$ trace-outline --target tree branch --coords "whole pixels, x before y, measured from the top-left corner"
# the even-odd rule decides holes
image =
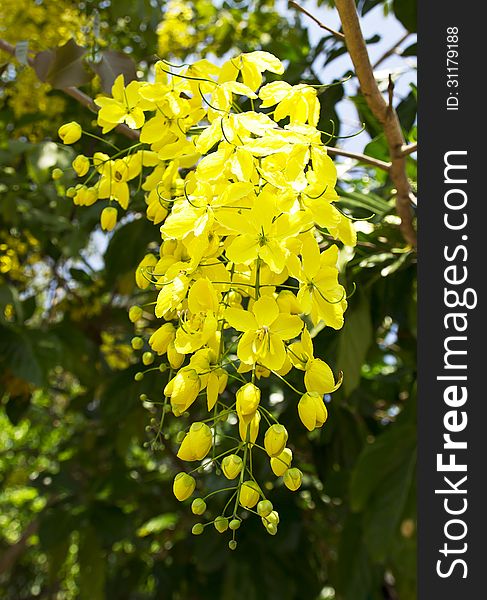
[[[60,89],[63,93],[73,98],[81,104],[94,112],[98,112],[99,109],[92,98],[76,87],[67,87]],[[124,124],[120,124],[114,129],[118,132],[133,140],[139,140],[139,132],[131,129]],[[15,46],[0,38],[0,49],[3,50],[12,56],[15,56]],[[32,68],[34,64],[34,59],[28,56],[27,61]]]
[[[418,147],[417,143],[410,143],[412,144],[402,146],[401,151],[403,156],[407,156],[417,151]]]
[[[328,154],[331,155],[341,156],[357,160],[358,161],[381,169],[386,171],[390,171],[391,163],[376,159],[367,155],[359,153],[349,152],[349,151],[333,147],[325,146]]]
[[[396,189],[396,210],[401,220],[400,228],[405,239],[411,246],[416,247],[416,233],[413,226],[411,204],[414,198],[406,173],[406,158],[403,153],[403,147],[405,143],[400,123],[395,109],[389,106],[379,90],[362,33],[354,0],[335,0],[336,5],[342,24],[348,51],[353,62],[363,95],[371,111],[383,127],[391,158],[391,165],[389,171],[392,182]]]
[[[319,27],[327,31],[342,41],[346,38],[343,34],[335,30],[324,24],[320,21],[313,15],[293,0],[289,0],[288,5],[290,7],[292,7],[304,14],[317,24]]]

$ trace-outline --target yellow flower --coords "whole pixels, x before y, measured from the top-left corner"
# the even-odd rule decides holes
[[[243,483],[240,489],[239,500],[240,504],[246,508],[252,508],[256,505],[259,500],[260,496],[260,489],[258,485],[252,480],[248,480]]]
[[[299,469],[295,468],[290,468],[284,473],[283,480],[286,487],[292,491],[296,491],[301,486],[302,480],[302,473]]]
[[[169,381],[164,390],[164,395],[170,397],[174,416],[179,416],[187,410],[193,403],[196,399],[201,389],[201,383],[200,378],[195,369],[188,368],[179,371],[174,378]]]
[[[291,124],[300,123],[308,123],[313,126],[317,126],[319,118],[320,108],[316,90],[309,85],[303,84],[292,86],[286,82],[282,81],[276,81],[262,87],[259,92],[259,96],[263,101],[261,107],[266,108],[273,106],[277,104],[274,114],[274,121],[280,121],[289,115]]]
[[[219,309],[219,297],[211,283],[207,278],[202,278],[193,283],[188,294],[188,304],[189,314],[185,314],[181,319],[181,324],[177,331],[175,341],[175,347],[177,351],[183,354],[194,352],[206,344],[211,337],[215,335],[218,325],[216,314]]]
[[[108,206],[102,210],[100,221],[101,219],[101,228],[106,231],[110,231],[113,230],[117,222],[117,208]]]
[[[240,233],[230,244],[226,250],[226,255],[229,260],[236,263],[249,265],[259,258],[270,267],[274,273],[280,273],[284,270],[289,253],[285,243],[287,239],[295,235],[300,231],[302,223],[301,216],[298,212],[292,216],[285,214],[279,215],[276,208],[268,201],[260,201],[258,196],[254,207],[243,214],[235,211],[219,212],[217,218],[224,226]]]
[[[176,498],[180,501],[184,501],[191,496],[195,488],[196,482],[194,478],[188,474],[183,472],[180,472],[175,476],[173,484],[173,492]]]
[[[133,129],[138,129],[144,124],[145,118],[144,112],[140,105],[143,105],[143,101],[138,92],[141,83],[134,81],[130,82],[125,88],[123,73],[116,78],[112,88],[112,98],[104,96],[100,96],[94,100],[95,104],[101,108],[98,114],[98,122],[103,128],[103,133],[109,132],[117,125],[124,122],[129,127]]]
[[[236,478],[240,473],[243,467],[243,461],[238,455],[232,454],[227,456],[223,459],[221,464],[223,473],[227,479],[232,480]]]
[[[174,339],[176,330],[172,323],[165,323],[153,333],[149,339],[149,344],[154,352],[155,352],[159,355],[162,355],[166,353],[169,345]]]
[[[184,438],[178,451],[177,456],[183,460],[190,461],[202,460],[208,453],[212,445],[213,438],[210,428],[205,424],[201,422],[197,422],[192,424],[189,431]]]
[[[94,204],[98,198],[98,194],[97,190],[93,187],[80,186],[77,190],[76,194],[73,199],[74,204],[82,206],[90,206]]]
[[[326,407],[320,394],[315,392],[308,392],[302,396],[298,404],[298,413],[302,422],[309,431],[312,431],[316,428],[320,427],[326,422],[328,415]]]
[[[288,448],[284,448],[282,452],[278,456],[270,458],[270,465],[273,472],[276,476],[281,476],[284,474],[291,464],[293,455],[291,450]]]
[[[283,452],[288,438],[288,434],[286,429],[283,425],[279,424],[273,424],[266,432],[264,439],[264,444],[266,451],[270,457],[277,457]]]
[[[278,303],[271,296],[263,296],[253,304],[251,312],[232,308],[228,308],[225,312],[225,318],[230,325],[237,330],[244,332],[237,349],[237,354],[242,363],[251,364],[258,362],[271,370],[277,371],[283,366],[286,359],[284,340],[288,340],[297,336],[303,327],[303,322],[298,316],[279,313]]]
[[[256,51],[250,53],[242,54],[224,63],[220,71],[219,82],[222,83],[228,81],[235,81],[240,73],[244,84],[254,91],[258,89],[262,82],[262,72],[269,71],[278,74],[284,73],[284,68],[280,60],[272,54],[262,51]]]
[[[58,134],[64,144],[72,144],[78,141],[81,137],[82,133],[82,128],[77,122],[73,121],[68,123],[61,126],[58,131]]]

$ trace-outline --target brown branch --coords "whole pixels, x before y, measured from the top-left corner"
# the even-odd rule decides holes
[[[335,30],[324,24],[320,21],[313,15],[293,0],[289,0],[288,5],[290,7],[292,7],[304,14],[313,21],[321,28],[327,31],[342,41],[346,38],[343,34]]]
[[[364,38],[362,33],[354,0],[336,0],[335,2],[342,24],[348,51],[352,60],[360,85],[362,93],[371,111],[383,127],[391,158],[391,165],[389,171],[392,182],[396,189],[396,211],[401,220],[400,228],[405,239],[411,246],[416,247],[416,234],[413,224],[411,203],[414,198],[406,173],[406,158],[402,153],[402,149],[405,144],[400,123],[395,109],[389,106],[380,91],[376,81]]]
[[[341,156],[357,160],[358,161],[381,169],[386,171],[390,171],[391,163],[376,159],[367,155],[359,153],[349,152],[349,151],[333,147],[325,146],[328,154],[331,155]]]
[[[92,98],[76,87],[70,86],[60,90],[65,94],[73,98],[82,105],[97,113],[99,109]],[[131,129],[124,124],[120,124],[114,129],[118,132],[133,140],[139,140],[139,132]],[[0,38],[0,49],[3,50],[12,56],[15,56],[15,46]],[[29,56],[27,59],[28,64],[32,67],[34,66],[34,58]]]
[[[407,145],[403,145],[401,149],[402,156],[407,156],[417,151],[418,147],[417,142]]]

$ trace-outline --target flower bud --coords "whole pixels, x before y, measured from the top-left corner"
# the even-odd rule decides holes
[[[266,517],[273,511],[273,507],[272,503],[268,500],[261,500],[257,505],[257,513],[262,517]]]
[[[78,188],[77,189],[73,199],[74,204],[81,206],[91,206],[97,201],[98,197],[98,193],[95,187],[88,187],[83,185]]]
[[[173,370],[179,369],[183,363],[185,358],[184,354],[178,352],[175,347],[174,341],[171,341],[167,348],[167,357],[170,365]]]
[[[208,453],[212,445],[213,438],[210,428],[205,423],[197,422],[192,424],[181,445],[177,454],[178,458],[188,461],[202,460]]]
[[[151,284],[150,278],[150,274],[158,261],[156,257],[152,254],[146,254],[137,267],[135,275],[136,285],[141,289],[146,289]]]
[[[229,549],[231,550],[235,550],[237,547],[237,541],[235,540],[230,540],[228,544]]]
[[[299,416],[302,422],[309,431],[311,431],[322,426],[327,419],[328,413],[325,405],[320,394],[316,392],[306,392],[301,398],[298,404],[298,410]]]
[[[278,477],[283,475],[289,467],[291,463],[292,459],[292,452],[289,448],[285,448],[277,457],[270,458],[270,465],[273,472]]]
[[[279,424],[274,424],[267,430],[264,439],[264,445],[267,452],[270,457],[276,457],[282,452],[285,447],[288,437],[287,431],[283,425]]]
[[[195,499],[194,499],[191,505],[191,509],[194,515],[202,515],[205,511],[207,506],[206,505],[205,501],[201,498],[197,498]]]
[[[243,483],[240,489],[239,500],[240,504],[246,508],[253,508],[257,503],[259,499],[260,495],[260,490],[257,484],[252,480],[248,480]]]
[[[72,144],[78,141],[82,134],[82,128],[77,122],[73,121],[68,123],[61,126],[58,130],[58,134],[64,144]]]
[[[140,306],[135,305],[129,308],[129,320],[133,323],[137,322],[142,316],[143,314],[143,310]]]
[[[78,155],[72,162],[72,166],[74,170],[79,177],[83,177],[88,172],[90,165],[90,161],[86,156],[82,155]]]
[[[174,340],[175,334],[175,326],[171,323],[165,323],[153,333],[149,339],[149,344],[153,351],[160,355],[165,354],[168,348],[170,342]]]
[[[170,396],[172,409],[175,416],[179,416],[189,408],[195,400],[199,393],[201,386],[200,378],[194,369],[185,369],[178,372],[176,376],[165,386],[164,393],[166,396]]]
[[[223,473],[227,479],[232,480],[236,478],[240,473],[243,466],[243,461],[238,455],[232,454],[223,459],[221,464]]]
[[[173,484],[173,492],[175,496],[179,501],[183,501],[190,497],[195,489],[196,483],[195,479],[191,476],[184,472],[180,472],[175,476]]]
[[[141,337],[137,336],[131,339],[131,345],[134,350],[140,350],[144,345],[144,341]]]
[[[335,391],[340,384],[336,385],[333,373],[330,367],[325,362],[320,359],[312,359],[307,363],[304,378],[305,387],[308,392],[316,392],[321,395]]]
[[[299,469],[295,468],[290,468],[284,473],[283,480],[286,487],[292,491],[296,491],[301,486],[302,480],[302,473]]]
[[[55,181],[61,179],[63,175],[63,171],[59,168],[54,168],[51,175],[53,180]]]
[[[259,405],[261,393],[259,388],[252,383],[247,383],[236,392],[236,407],[239,418],[247,422],[249,422],[255,413]]]
[[[239,433],[242,441],[247,442],[247,434],[248,428],[250,428],[249,435],[249,443],[255,443],[258,435],[259,429],[259,425],[261,417],[260,412],[256,411],[250,423],[246,424],[243,419],[239,419]]]
[[[114,228],[117,222],[118,213],[116,208],[110,206],[103,209],[100,220],[101,222],[101,228],[106,231],[112,231]]]
[[[228,528],[229,524],[228,519],[222,516],[217,516],[214,522],[214,526],[216,530],[220,533],[221,533],[225,532]]]
[[[229,524],[229,528],[233,531],[237,530],[240,526],[241,525],[241,521],[238,519],[232,519]]]
[[[155,358],[153,353],[148,351],[142,355],[142,361],[145,366],[147,366],[151,365],[154,361]]]
[[[203,524],[199,523],[197,523],[192,527],[192,531],[193,535],[200,535],[203,533],[204,529],[204,528]]]

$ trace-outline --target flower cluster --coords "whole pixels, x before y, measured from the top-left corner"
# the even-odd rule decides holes
[[[111,156],[97,151],[92,158],[77,156],[72,168],[87,181],[68,191],[76,205],[90,205],[98,200],[109,201],[101,216],[101,226],[108,231],[116,227],[118,208],[127,209],[130,199],[130,182],[136,180],[145,193],[148,219],[161,226],[160,253],[145,255],[136,272],[136,283],[143,290],[155,289],[154,315],[160,325],[148,332],[143,307],[133,306],[128,315],[142,333],[132,341],[135,349],[146,349],[141,359],[148,368],[169,371],[162,414],[170,412],[176,417],[188,416],[197,404],[205,403],[209,418],[191,423],[180,440],[177,457],[185,462],[198,462],[197,468],[180,472],[174,480],[173,492],[180,502],[191,498],[196,488],[195,472],[218,471],[230,482],[222,489],[192,500],[192,513],[202,515],[207,511],[206,500],[218,492],[228,492],[228,503],[216,518],[195,525],[192,532],[199,535],[210,522],[219,531],[232,530],[231,548],[236,547],[235,532],[248,512],[259,515],[266,530],[274,536],[280,517],[252,472],[252,453],[262,452],[268,457],[270,470],[293,492],[302,485],[302,472],[294,466],[286,429],[267,407],[258,384],[262,378],[276,377],[293,390],[300,419],[309,432],[325,424],[328,412],[323,399],[340,385],[327,363],[315,356],[310,329],[318,324],[341,329],[347,304],[345,290],[338,280],[338,247],[329,240],[337,239],[348,245],[355,245],[355,233],[350,219],[336,208],[336,171],[317,128],[320,109],[316,88],[305,84],[293,86],[279,80],[263,85],[263,73],[283,74],[283,64],[270,53],[254,52],[231,59],[220,67],[203,60],[175,71],[165,62],[157,63],[153,82],[124,82],[122,75],[115,81],[111,97],[97,97],[98,122],[105,134],[121,124],[140,131],[140,142]],[[75,142],[82,133],[75,122],[61,127],[60,134],[65,143]],[[303,373],[303,391],[297,390],[285,379],[293,368]]]

